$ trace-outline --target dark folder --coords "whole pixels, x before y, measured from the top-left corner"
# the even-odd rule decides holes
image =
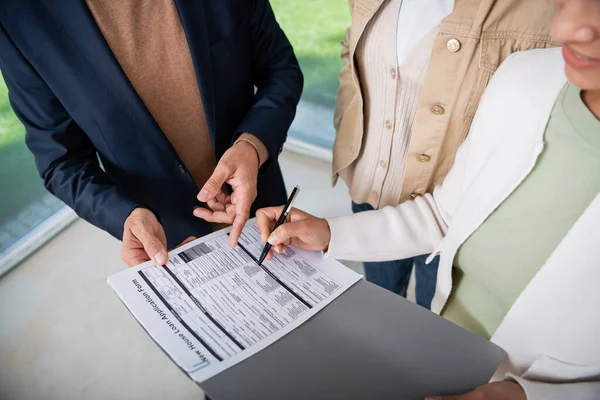
[[[423,400],[426,396],[459,394],[467,392],[488,381],[504,358],[505,352],[497,346],[445,320],[441,317],[405,299],[365,281],[360,281],[309,321],[264,350],[201,384],[202,389],[214,400],[338,400],[366,399],[381,400],[390,399]]]

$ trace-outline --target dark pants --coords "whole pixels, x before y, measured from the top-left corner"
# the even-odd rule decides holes
[[[370,282],[375,284],[404,297],[406,297],[408,285],[413,267],[415,268],[416,288],[416,300],[418,304],[428,309],[431,309],[431,304],[435,291],[439,261],[439,257],[435,257],[429,265],[424,262],[429,255],[423,255],[407,259],[382,262],[368,262],[364,263],[366,279]],[[356,213],[373,210],[373,207],[367,203],[363,204],[357,204],[353,202],[352,207],[353,212]]]

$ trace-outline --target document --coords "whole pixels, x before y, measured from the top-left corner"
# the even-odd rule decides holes
[[[230,246],[228,240],[229,228],[219,231],[190,243],[169,253],[169,260],[164,267],[156,267],[150,262],[119,272],[108,279],[109,284],[138,321],[179,367],[197,382],[201,382],[238,363],[270,345],[308,320],[359,280],[361,276],[334,260],[324,259],[320,252],[311,252],[289,247],[286,254],[276,254],[274,259],[259,266],[256,261],[263,247],[255,220],[249,220],[235,249]]]

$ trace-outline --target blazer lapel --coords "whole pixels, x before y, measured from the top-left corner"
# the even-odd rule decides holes
[[[350,53],[351,57],[354,57],[357,45],[367,25],[384,2],[386,0],[355,0],[353,8],[352,25],[350,49]]]
[[[212,73],[211,56],[205,17],[204,0],[177,0],[175,1],[186,36],[190,50],[196,73],[196,77],[200,91],[209,130],[213,143],[215,143],[216,122],[215,117],[214,87]]]
[[[75,48],[81,67],[90,78],[98,80],[100,84],[104,86],[119,105],[119,108],[135,122],[160,149],[168,149],[174,154],[174,150],[149,112],[126,76],[103,36],[92,15],[84,1],[55,0],[53,6],[49,8],[57,22],[62,26],[67,38]]]

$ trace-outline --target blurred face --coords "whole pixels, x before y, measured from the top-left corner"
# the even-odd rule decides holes
[[[582,89],[591,91],[600,90],[600,0],[553,0],[557,10],[551,29],[552,39],[563,44],[563,54],[566,64],[566,74],[569,81],[574,85]]]

